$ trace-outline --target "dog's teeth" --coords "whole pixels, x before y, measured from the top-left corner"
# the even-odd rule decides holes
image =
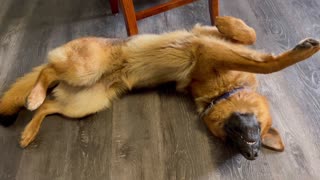
[[[247,144],[252,145],[256,143],[257,142],[246,142]]]

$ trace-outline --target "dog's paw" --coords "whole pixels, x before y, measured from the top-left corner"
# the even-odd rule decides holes
[[[243,44],[253,44],[256,40],[256,33],[254,29],[250,27],[242,20],[234,17],[228,16],[221,16],[223,17],[218,16],[216,19],[216,26],[221,34],[222,34],[228,38],[235,40]]]
[[[0,124],[6,127],[10,126],[11,125],[16,121],[18,114],[8,115],[1,115],[0,113]]]
[[[27,147],[35,138],[38,133],[39,129],[39,127],[33,124],[28,124],[24,131],[22,133],[20,142],[20,146],[23,148]]]
[[[230,24],[236,24],[234,23],[239,24],[239,23],[242,24],[246,24],[243,22],[244,21],[240,19],[232,16],[217,16],[216,19],[216,23],[217,25]]]
[[[319,41],[316,40],[311,38],[307,38],[307,39],[302,40],[299,44],[294,47],[289,53],[292,58],[299,59],[301,60],[306,59],[310,57],[316,53],[320,50],[320,45]]]
[[[311,38],[306,38],[308,39],[305,39],[300,42],[299,43],[294,49],[299,50],[311,49],[315,48],[319,48],[320,44],[319,41]]]
[[[33,89],[29,95],[28,97],[27,95],[25,106],[28,110],[33,111],[40,107],[43,103],[46,97],[46,91],[41,87],[37,87]]]

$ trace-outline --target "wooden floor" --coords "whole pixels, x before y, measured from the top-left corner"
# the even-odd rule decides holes
[[[277,153],[264,149],[256,161],[248,161],[236,154],[233,149],[213,137],[199,119],[195,111],[195,106],[190,97],[176,93],[172,85],[167,85],[151,90],[133,92],[115,103],[112,108],[80,120],[72,120],[57,116],[51,116],[46,119],[35,142],[25,150],[17,146],[20,133],[33,114],[26,111],[21,112],[16,123],[8,128],[0,127],[0,179],[36,180],[67,179],[83,180],[110,179],[119,180],[126,179],[130,180],[203,179],[273,179],[277,180],[310,179],[320,179],[320,52],[312,58],[278,73],[260,76],[260,91],[269,98],[275,126],[279,129],[286,145],[285,153]],[[46,53],[51,49],[74,38],[85,36],[127,37],[122,15],[112,16],[106,0],[0,0],[0,93],[4,92],[13,81],[33,67],[46,61]],[[320,38],[320,0],[221,0],[221,14],[240,17],[257,30],[258,39],[255,48],[270,52],[278,53],[292,47],[303,38],[310,37]],[[138,22],[141,33],[158,33],[183,28],[191,28],[195,23],[210,24],[207,0],[200,1]],[[138,9],[160,2],[156,0],[149,1],[145,0],[136,3]]]

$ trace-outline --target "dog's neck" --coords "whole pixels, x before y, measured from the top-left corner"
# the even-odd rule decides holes
[[[212,100],[210,102],[200,114],[200,117],[201,119],[208,114],[213,107],[215,105],[221,101],[223,100],[227,100],[230,97],[241,91],[247,89],[245,88],[247,87],[237,87],[220,95],[216,97],[212,97]],[[247,88],[249,90],[251,89],[249,89]]]
[[[201,67],[196,68],[196,69],[192,76],[192,81],[190,85],[190,89],[193,97],[196,103],[198,112],[200,113],[204,111],[204,110],[210,103],[213,99],[218,97],[237,88],[242,87],[246,87],[255,90],[256,86],[256,79],[254,74],[236,71],[216,70],[212,69],[209,71],[208,69],[205,74],[204,71],[197,71],[198,68],[202,69],[202,65]]]
[[[208,107],[212,100],[218,97],[223,96],[226,92],[230,92],[235,89],[241,87],[247,87],[243,90],[241,90],[227,98],[227,100],[221,100],[215,103],[214,104],[202,119],[207,125],[214,135],[223,139],[226,136],[223,128],[224,120],[230,116],[232,112],[250,113],[255,115],[261,124],[262,134],[265,133],[264,130],[271,126],[271,121],[265,119],[271,117],[268,113],[269,113],[268,105],[266,99],[258,93],[255,92],[257,84],[256,79],[254,74],[236,71],[218,70],[197,71],[197,68],[203,69],[199,66],[198,66],[192,76],[192,81],[190,85],[190,89],[197,106],[198,112],[201,113]]]

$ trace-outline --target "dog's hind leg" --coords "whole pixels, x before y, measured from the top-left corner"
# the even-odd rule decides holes
[[[35,138],[39,131],[41,124],[46,116],[52,114],[60,114],[67,117],[72,118],[81,118],[100,111],[107,108],[111,106],[112,101],[124,92],[125,90],[124,86],[116,83],[109,87],[106,87],[104,83],[99,83],[95,84],[90,87],[73,87],[64,83],[61,83],[53,90],[54,100],[46,100],[39,108],[32,119],[26,127],[22,134],[20,143],[21,147],[25,147],[29,145]]]
[[[65,66],[67,65],[63,62],[57,62],[53,64],[48,64],[48,66],[41,71],[37,80],[26,100],[25,107],[30,110],[32,111],[38,108],[44,101],[46,97],[48,88],[57,82],[61,82],[62,81],[71,85],[76,86],[90,86],[90,85],[95,83],[101,76],[101,74],[96,73],[97,75],[96,76],[94,72],[89,74],[85,73],[81,74],[77,70],[72,68],[73,67],[69,67],[69,69],[62,69],[61,66]],[[60,66],[60,68],[56,68],[56,66]],[[99,69],[96,70],[99,71]],[[77,67],[80,68],[82,67]],[[78,73],[80,74],[75,74]]]
[[[11,86],[3,95],[0,100],[0,124],[5,125],[3,126],[8,126],[14,123],[20,109],[24,106],[26,97],[27,97],[34,85],[39,75],[40,71],[46,67],[46,65],[43,65],[36,67],[33,71],[20,78],[13,84]]]
[[[302,41],[292,49],[277,56],[271,54],[263,53],[247,48],[243,46],[227,42],[215,40],[211,38],[203,38],[199,40],[198,57],[204,66],[218,68],[229,70],[235,70],[256,73],[262,73],[264,74],[276,72],[296,63],[306,59],[317,53],[320,49],[319,41],[312,39],[306,39]]]
[[[42,70],[34,86],[27,97],[25,103],[25,107],[30,110],[34,110],[38,108],[45,100],[47,93],[47,89],[54,83],[52,82],[57,82],[59,79],[58,75],[54,68],[50,65],[49,66]]]
[[[116,69],[119,62],[112,58],[117,58],[111,55],[112,45],[104,39],[94,38],[83,38],[72,41],[49,52],[48,57],[49,63],[47,67],[42,70],[26,102],[26,108],[30,110],[35,110],[43,103],[46,97],[46,91],[53,83],[62,81],[73,86],[89,86],[96,83],[100,79],[102,75],[110,74]]]
[[[56,101],[46,100],[40,107],[36,112],[32,119],[25,128],[21,135],[20,146],[24,148],[25,147],[31,143],[35,138],[39,131],[41,125],[43,121],[46,116],[51,114],[60,113],[62,108]]]

